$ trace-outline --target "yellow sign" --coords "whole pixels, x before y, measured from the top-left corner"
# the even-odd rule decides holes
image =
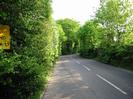
[[[0,25],[0,49],[10,49],[10,27],[7,25]]]

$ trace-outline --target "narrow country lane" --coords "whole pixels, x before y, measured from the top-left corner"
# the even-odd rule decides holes
[[[133,99],[133,72],[126,70],[110,66],[93,60],[88,59],[84,59],[79,57],[75,55],[69,55],[65,56],[62,56],[58,62],[57,63],[52,77],[48,85],[48,88],[43,98],[44,99]]]

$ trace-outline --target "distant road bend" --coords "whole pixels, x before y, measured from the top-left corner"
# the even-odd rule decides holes
[[[126,70],[110,66],[106,64],[101,63],[90,59],[84,59],[79,57],[75,55],[65,55],[67,56],[62,56],[58,62],[55,68],[53,76],[49,82],[47,91],[44,96],[43,99],[133,99],[133,72]]]

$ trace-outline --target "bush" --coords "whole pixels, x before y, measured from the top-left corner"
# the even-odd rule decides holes
[[[39,99],[40,96],[45,86],[47,81],[47,77],[52,68],[56,58],[58,58],[59,52],[58,53],[59,43],[59,35],[55,22],[52,20],[51,15],[51,0],[3,0],[0,4],[1,5],[0,12],[3,14],[0,14],[0,24],[6,24],[10,26],[11,30],[11,49],[7,51],[1,51],[0,54],[0,90],[1,88],[0,97],[2,99]]]

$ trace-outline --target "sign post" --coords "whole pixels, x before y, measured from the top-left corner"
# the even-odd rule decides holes
[[[0,49],[10,49],[10,27],[7,25],[0,25]]]

